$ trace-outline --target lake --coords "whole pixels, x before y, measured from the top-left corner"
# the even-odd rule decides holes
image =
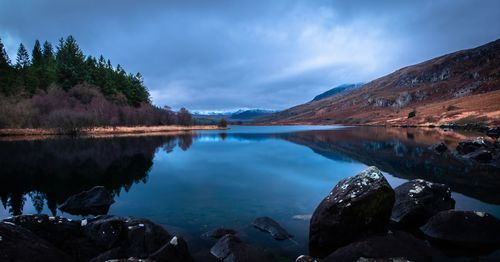
[[[234,126],[228,131],[204,131],[166,136],[136,136],[92,138],[62,138],[21,140],[11,139],[0,141],[0,219],[13,215],[41,213],[78,218],[61,212],[57,207],[69,196],[101,184],[114,193],[116,202],[111,207],[109,213],[114,215],[144,217],[164,226],[169,232],[184,236],[194,257],[206,257],[214,241],[201,237],[204,232],[222,226],[235,229],[244,241],[271,249],[277,255],[292,259],[307,252],[309,221],[299,215],[309,215],[340,179],[357,174],[368,166],[374,165],[382,170],[393,187],[412,179],[418,178],[450,185],[458,209],[484,211],[500,218],[500,169],[491,165],[462,161],[448,153],[441,155],[429,149],[430,145],[443,141],[452,149],[459,141],[480,135],[475,133],[459,133],[440,129],[360,127],[300,126],[246,127]],[[294,236],[293,240],[275,241],[271,236],[252,227],[251,222],[258,216],[269,216],[276,220]]]

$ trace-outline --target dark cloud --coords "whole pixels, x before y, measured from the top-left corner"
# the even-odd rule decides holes
[[[254,107],[280,109],[304,102],[334,85],[349,82],[369,81],[404,66],[422,61],[452,51],[477,46],[500,37],[500,1],[493,0],[373,1],[205,1],[134,1],[130,0],[100,1],[93,0],[81,1],[52,0],[46,1],[20,1],[0,0],[0,35],[8,48],[9,54],[14,54],[20,41],[31,47],[35,39],[49,40],[55,43],[59,37],[71,34],[75,36],[86,53],[97,55],[102,54],[131,71],[141,71],[152,94],[154,102],[159,105],[169,104],[175,108],[182,106],[197,110]]]

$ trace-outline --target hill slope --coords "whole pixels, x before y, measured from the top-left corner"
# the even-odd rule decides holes
[[[263,122],[275,124],[332,124],[336,123],[353,124],[413,125],[455,123],[464,124],[468,122],[482,122],[496,125],[500,124],[500,39],[477,48],[460,51],[429,60],[422,63],[406,67],[368,83],[357,89],[334,96],[296,106],[267,117]],[[410,111],[416,111],[415,117],[408,118]]]
[[[313,101],[316,101],[341,94],[346,92],[351,91],[360,87],[364,84],[361,83],[356,83],[358,84],[343,84],[335,87],[325,92],[318,95],[313,98]]]

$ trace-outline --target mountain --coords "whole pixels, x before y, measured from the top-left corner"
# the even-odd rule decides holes
[[[500,124],[500,39],[479,47],[452,53],[417,64],[400,69],[390,74],[372,81],[357,89],[321,99],[308,102],[274,114],[260,121],[264,124],[360,124],[383,125],[424,125],[454,123],[458,124],[479,123],[494,125]]]
[[[225,119],[231,122],[244,122],[253,121],[270,115],[276,112],[275,110],[259,109],[240,109],[235,111],[216,111],[194,112],[193,117],[199,121],[197,122],[208,123],[215,123],[224,118]]]
[[[325,98],[330,97],[348,92],[349,91],[354,90],[362,86],[364,84],[362,83],[358,83],[356,84],[343,84],[335,87],[323,93],[314,97],[312,101],[317,101]]]
[[[252,109],[250,110],[238,111],[232,114],[231,115],[230,119],[245,120],[251,120],[262,117],[267,116],[268,116],[276,111],[271,110],[257,109]]]

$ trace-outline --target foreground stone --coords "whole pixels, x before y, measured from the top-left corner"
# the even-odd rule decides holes
[[[263,231],[269,232],[274,239],[279,240],[283,240],[288,239],[294,237],[286,231],[283,227],[281,227],[279,223],[268,217],[259,217],[254,220],[253,225],[255,227]]]
[[[20,226],[18,226],[10,222],[0,222],[0,261],[28,261],[39,262],[48,261],[73,261],[70,257],[58,249],[53,245],[37,236],[30,231]]]
[[[455,247],[476,248],[500,248],[500,220],[487,213],[481,212],[450,210],[443,211],[430,218],[428,222],[420,228],[426,237],[435,242],[441,244],[450,245]]]
[[[252,262],[256,261],[261,262],[276,261],[273,255],[265,251],[255,247],[248,245],[244,243],[237,237],[233,235],[229,234],[223,237],[210,249],[210,253],[218,259],[225,262]]]
[[[341,180],[315,210],[310,223],[309,245],[310,253],[313,257],[325,257],[339,247],[346,245],[364,236],[376,233],[382,233],[386,231],[388,225],[395,199],[394,192],[380,171],[375,167],[370,167],[358,175]]]
[[[37,243],[49,243],[62,257],[53,261],[63,260],[67,257],[74,261],[105,261],[115,259],[126,259],[131,258],[148,259],[159,261],[189,262],[193,260],[189,253],[186,242],[181,238],[176,236],[172,237],[166,230],[146,219],[129,218],[109,216],[97,217],[91,220],[73,221],[58,217],[49,217],[45,215],[31,215],[9,218],[6,222],[23,229],[35,236],[32,244],[24,247],[28,254],[34,246],[36,251]],[[33,261],[19,259],[11,261]]]
[[[91,189],[69,197],[59,208],[61,210],[68,213],[75,215],[103,215],[108,213],[110,205],[114,203],[113,196],[102,186],[97,186]]]
[[[337,250],[325,258],[322,262],[353,261],[365,261],[364,258],[375,259],[366,261],[390,261],[395,258],[402,259],[397,261],[436,261],[436,258],[442,257],[442,254],[434,249],[425,241],[420,240],[405,232],[396,232],[383,236],[373,236],[361,241],[350,244]]]
[[[449,187],[443,184],[433,183],[425,181],[421,179],[416,179],[405,183],[395,188],[395,195],[396,199],[391,216],[391,220],[399,226],[408,227],[418,227],[424,224],[431,217],[441,211],[452,209],[455,207],[455,201],[451,196],[451,191]]]

